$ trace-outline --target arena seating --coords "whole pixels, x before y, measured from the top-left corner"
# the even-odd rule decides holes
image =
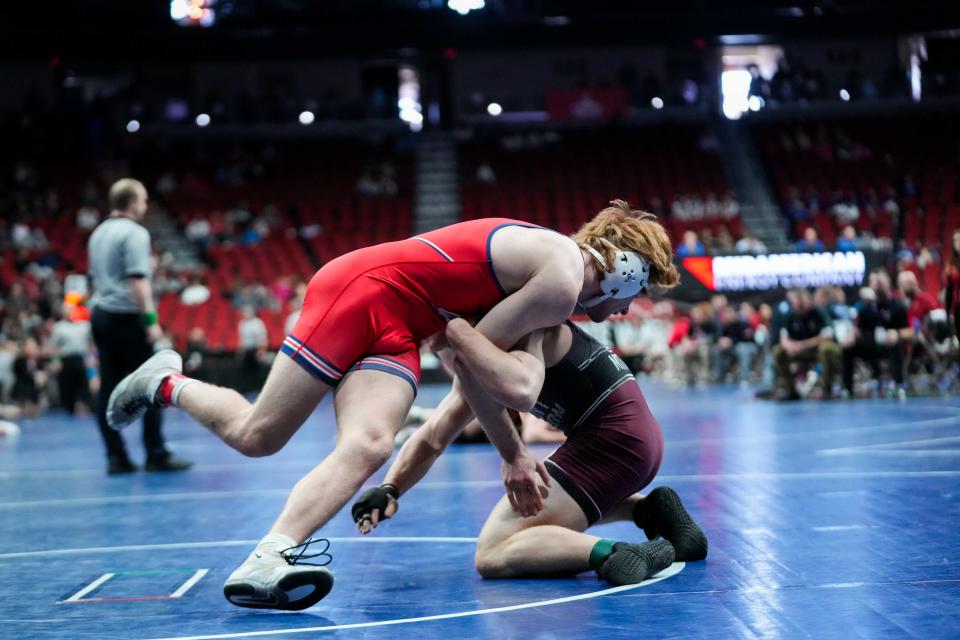
[[[381,148],[356,141],[317,141],[277,145],[276,158],[267,165],[264,179],[239,187],[222,186],[209,189],[210,177],[193,175],[185,183],[185,189],[165,198],[171,212],[184,227],[191,219],[216,217],[241,204],[255,215],[271,204],[277,221],[266,238],[251,244],[237,242],[212,244],[205,252],[211,267],[203,276],[212,295],[207,303],[194,307],[184,306],[176,295],[168,294],[162,299],[160,313],[181,342],[192,327],[204,328],[210,349],[235,349],[239,312],[232,308],[226,294],[238,279],[270,285],[283,275],[307,281],[321,264],[361,246],[408,237],[411,229],[412,164],[408,156],[389,156],[398,193],[394,196],[363,197],[356,195],[356,183],[364,171],[385,161]],[[259,314],[268,329],[270,346],[276,349],[282,341],[284,324],[290,312],[288,303],[277,311],[263,310]]]
[[[502,137],[487,137],[463,143],[460,155],[460,165],[464,172],[462,183],[462,210],[464,219],[497,216],[517,217],[570,234],[614,198],[623,198],[636,208],[650,208],[658,198],[667,212],[675,197],[690,194],[724,196],[729,189],[720,157],[715,153],[700,151],[701,139],[708,133],[700,126],[663,125],[648,128],[618,128],[601,131],[561,131],[556,139],[533,132],[509,135],[522,147],[506,149]],[[700,229],[709,226],[715,232],[725,224],[735,236],[740,233],[740,220],[706,220],[679,222],[664,215],[663,220],[676,244],[686,228]],[[488,163],[495,173],[496,184],[478,183],[475,172],[482,163]]]
[[[784,122],[754,126],[753,131],[786,214],[791,198],[797,194],[809,207],[809,219],[794,221],[794,229],[798,237],[806,226],[815,226],[826,246],[833,247],[839,230],[836,218],[830,211],[840,195],[859,206],[861,214],[855,225],[861,233],[867,230],[877,237],[895,238],[897,220],[883,209],[880,202],[891,192],[901,211],[903,238],[906,247],[916,250],[920,245],[938,249],[945,248],[950,231],[960,225],[960,193],[958,189],[956,146],[958,127],[955,119],[926,115],[922,117],[907,116]],[[810,144],[798,146],[797,141],[805,137]],[[815,191],[818,202],[811,206],[811,196]]]

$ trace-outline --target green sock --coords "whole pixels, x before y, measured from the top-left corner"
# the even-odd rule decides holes
[[[598,570],[600,567],[613,552],[613,548],[615,541],[607,539],[600,539],[591,550],[589,558],[589,562],[592,568]]]

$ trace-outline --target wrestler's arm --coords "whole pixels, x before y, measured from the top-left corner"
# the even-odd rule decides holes
[[[454,322],[452,327],[448,327],[448,341],[462,367],[467,371],[493,400],[502,406],[522,412],[530,411],[540,393],[545,378],[545,370],[543,350],[544,330],[537,330],[525,337],[514,350],[504,352],[491,342],[488,338],[465,322]]]
[[[475,415],[461,394],[459,379],[455,378],[451,390],[427,421],[407,440],[386,475],[385,483],[395,486],[401,495],[418,483],[449,444],[453,442]],[[494,371],[499,364],[501,375],[510,384],[515,384],[531,390],[535,388],[533,399],[537,397],[544,378],[543,349],[543,331],[537,331],[521,340],[524,349],[503,353],[468,324],[464,323],[470,333],[462,335],[463,341],[468,343],[463,350],[467,360],[475,358]]]
[[[573,312],[582,283],[582,263],[578,264],[558,258],[557,263],[535,274],[523,287],[500,302],[477,324],[476,330],[485,336],[497,349],[506,350],[518,343],[521,338],[534,331],[560,324]],[[538,474],[547,488],[552,483],[543,463],[527,450],[502,404],[493,399],[459,357],[455,361],[456,372],[459,377],[463,394],[490,440],[503,458],[502,473],[507,495],[514,509],[524,516],[536,515],[543,507],[544,492],[537,482]],[[466,324],[456,320],[447,325],[447,340],[456,342],[458,328]]]
[[[400,495],[404,494],[423,478],[434,462],[474,417],[472,412],[460,392],[460,386],[455,378],[453,387],[434,412],[427,420],[404,444],[387,473],[384,482],[396,487]]]
[[[567,319],[574,309],[581,285],[582,273],[577,271],[578,266],[568,262],[537,273],[520,289],[503,300],[491,309],[475,327],[476,331],[486,337],[494,347],[503,351],[515,345],[525,336],[537,330],[558,325]],[[502,404],[492,399],[458,355],[455,364],[464,396],[495,446],[508,464],[522,457],[535,459],[527,453]],[[469,325],[464,321],[456,319],[447,324],[447,341],[455,343],[461,329]]]

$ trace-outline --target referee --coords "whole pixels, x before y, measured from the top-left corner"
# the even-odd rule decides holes
[[[94,340],[99,353],[101,382],[97,410],[98,426],[106,448],[109,474],[129,473],[137,470],[128,455],[124,441],[119,432],[109,427],[106,417],[108,398],[119,382],[153,354],[153,343],[162,336],[154,304],[150,276],[150,234],[140,223],[147,212],[148,195],[144,185],[136,180],[127,178],[117,181],[109,190],[110,216],[95,229],[88,242],[89,270],[95,292],[90,303],[93,310],[91,321]],[[150,410],[143,417],[143,439],[146,456],[145,471],[176,471],[188,469],[193,463],[174,457],[166,448],[161,429],[161,413],[157,410]]]

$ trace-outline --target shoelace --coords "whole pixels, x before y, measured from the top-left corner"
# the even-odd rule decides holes
[[[295,565],[326,566],[332,562],[332,555],[328,553],[330,546],[330,540],[322,538],[309,539],[303,543],[279,550],[280,555],[284,558],[289,565]],[[325,545],[322,550],[316,553],[306,554],[307,548],[314,543],[322,543]],[[320,563],[309,562],[303,561],[318,557],[325,557],[327,561]]]

